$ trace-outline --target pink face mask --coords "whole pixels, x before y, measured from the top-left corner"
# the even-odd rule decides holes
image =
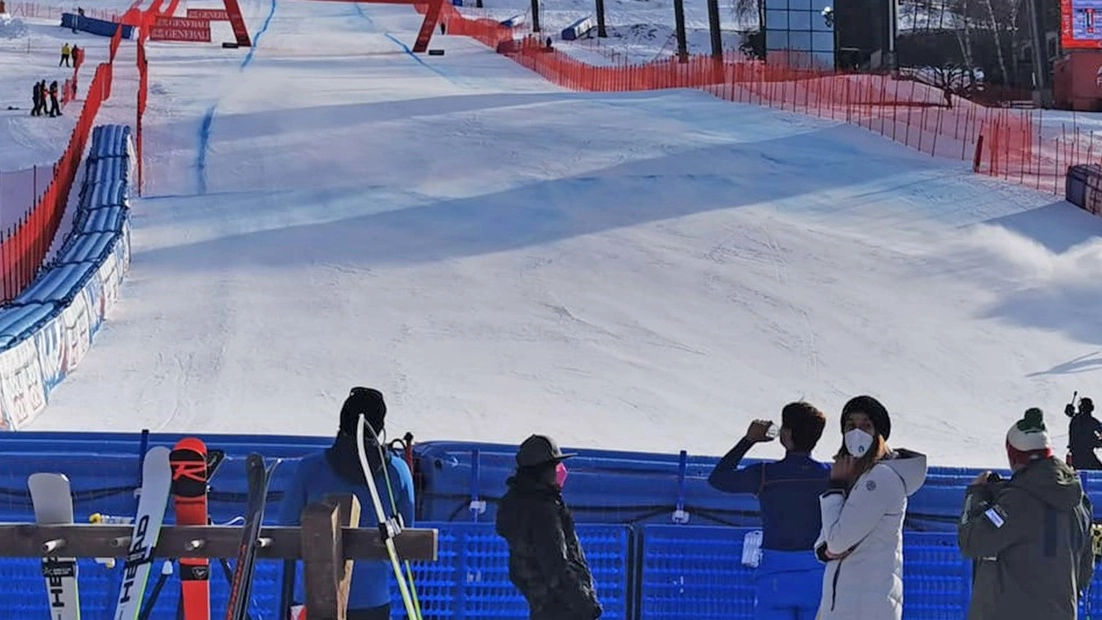
[[[559,487],[563,488],[567,479],[568,473],[567,469],[564,463],[559,462],[556,467],[555,473],[556,477],[556,482]]]

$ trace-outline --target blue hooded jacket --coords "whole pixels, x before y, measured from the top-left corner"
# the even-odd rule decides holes
[[[709,477],[709,484],[718,490],[730,493],[756,494],[760,502],[763,535],[762,549],[779,551],[811,551],[821,529],[820,495],[830,488],[830,466],[813,460],[809,455],[790,452],[781,460],[738,468],[739,463],[753,444],[744,438],[719,462]]]
[[[332,448],[302,457],[292,482],[286,490],[279,512],[279,524],[290,526],[300,525],[302,512],[308,504],[321,501],[325,495],[351,493],[357,497],[361,505],[360,527],[373,527],[379,525],[370,493],[356,459],[354,463],[349,462],[355,457],[354,442],[342,436]],[[355,562],[348,604],[348,610],[360,610],[389,605],[391,601],[390,582],[394,570],[389,560],[362,560]],[[414,527],[414,485],[410,469],[405,460],[387,450],[387,469],[394,496],[394,500],[406,528]],[[369,446],[368,451],[369,461],[376,472],[374,479],[385,514],[389,517],[393,516],[391,500],[376,450]],[[301,563],[296,571],[295,601],[302,604],[305,600]],[[357,482],[349,481],[354,477],[359,477]]]

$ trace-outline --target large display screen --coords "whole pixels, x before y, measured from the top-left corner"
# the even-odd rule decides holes
[[[1102,0],[1061,0],[1062,26],[1061,33],[1062,45],[1065,50],[1072,49],[1102,49]]]

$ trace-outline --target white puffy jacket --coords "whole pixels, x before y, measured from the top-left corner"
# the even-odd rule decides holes
[[[909,498],[925,481],[927,466],[926,456],[908,450],[896,450],[892,457],[882,460],[859,478],[847,497],[839,490],[828,491],[821,496],[822,531],[815,546],[819,558],[825,561],[824,551],[839,554],[852,549],[843,559],[826,561],[821,601],[817,619],[822,620],[900,620],[902,616],[903,594],[902,571],[903,567],[902,540],[903,523]]]

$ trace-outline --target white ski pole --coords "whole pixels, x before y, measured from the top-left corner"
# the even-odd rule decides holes
[[[393,520],[387,520],[374,480],[367,457],[365,443],[365,437],[366,417],[362,414],[358,417],[357,430],[357,449],[361,467],[368,485],[379,523],[380,535],[387,548],[409,619],[421,620],[413,603],[399,562],[394,544],[393,537],[399,534],[401,530]]]

